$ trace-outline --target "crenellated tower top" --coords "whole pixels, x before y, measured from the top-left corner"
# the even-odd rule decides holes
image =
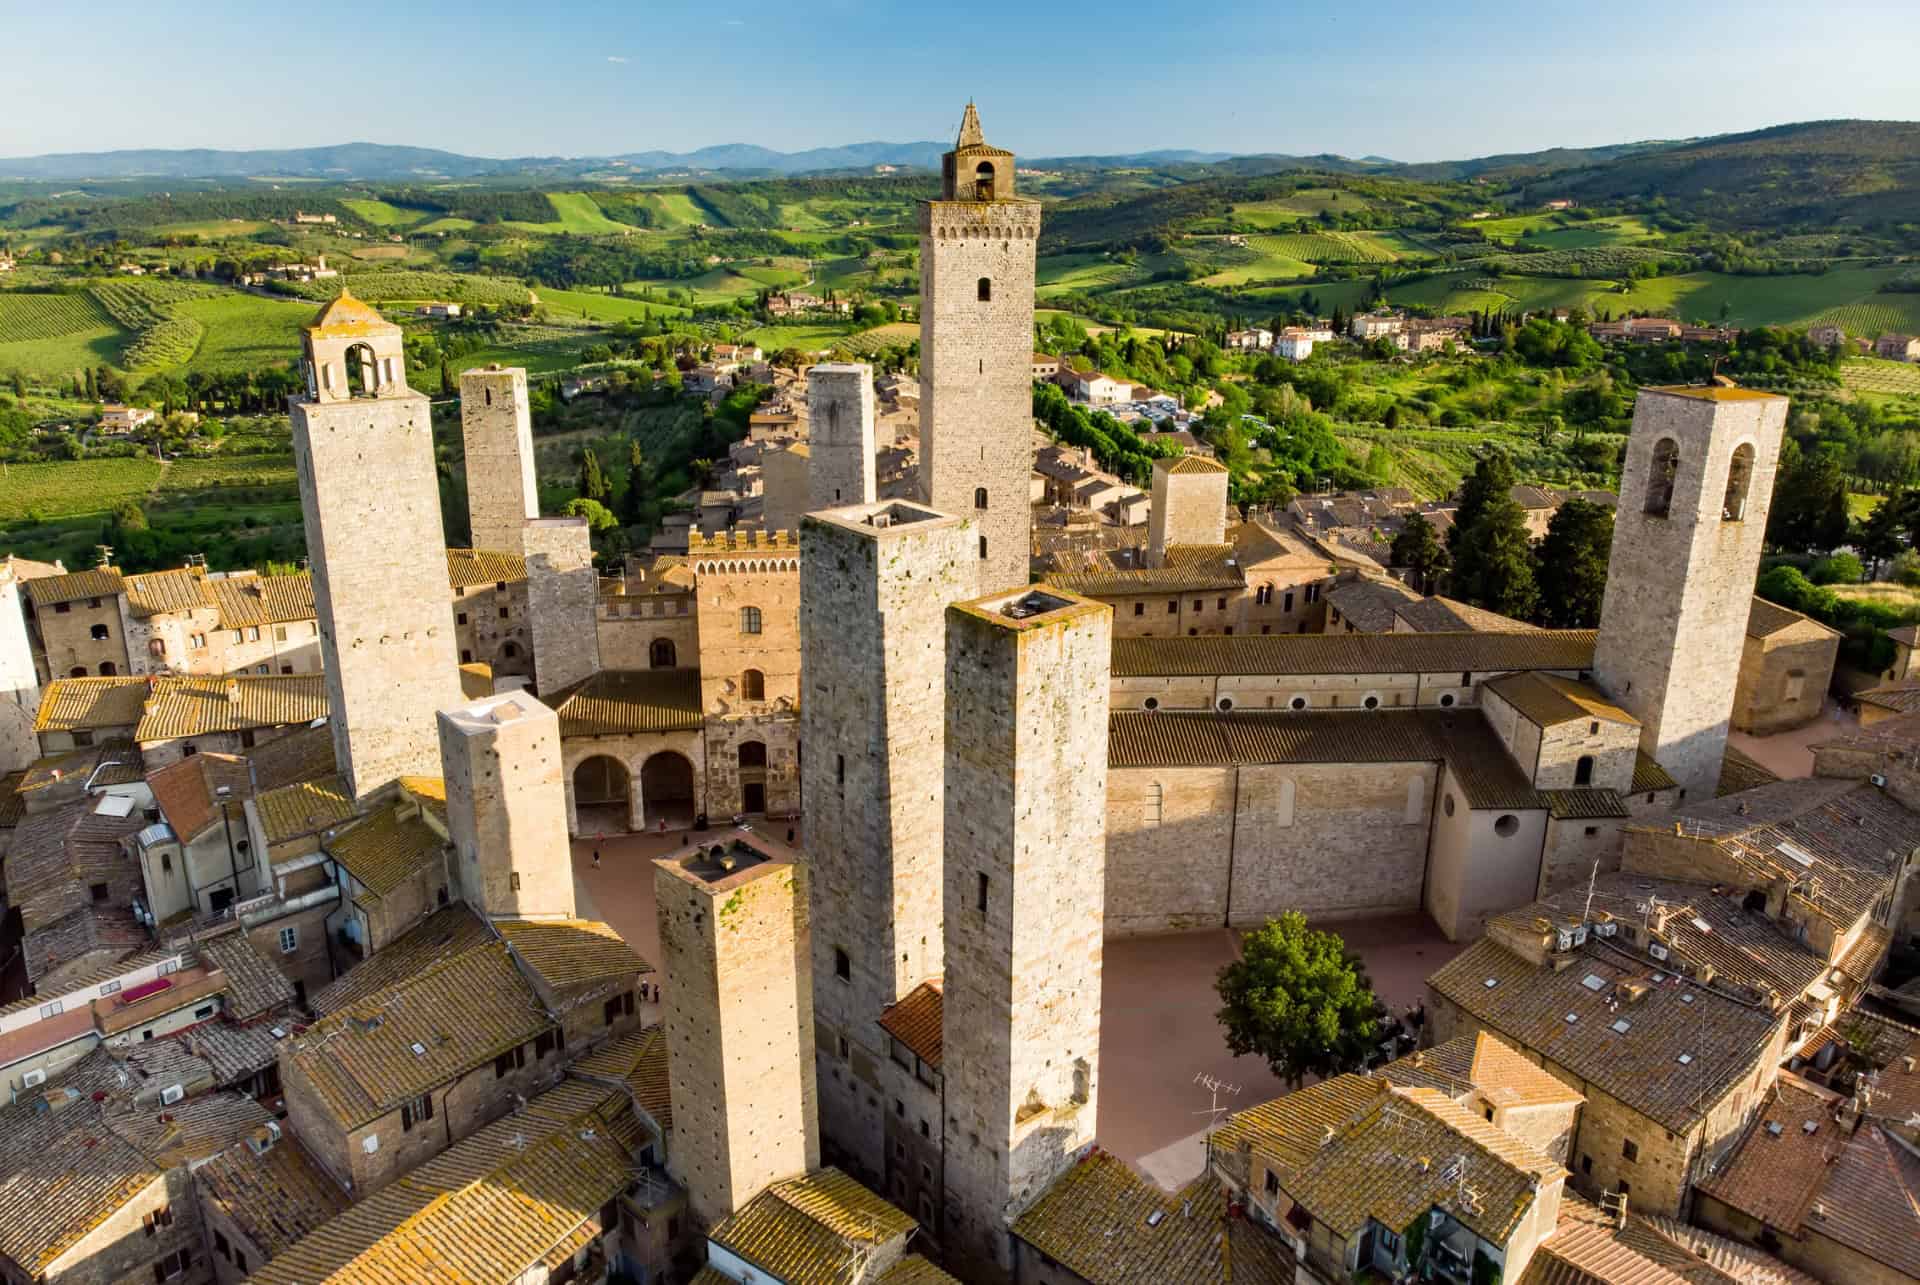
[[[1014,154],[1007,150],[991,147],[985,142],[975,105],[968,101],[954,149],[943,156],[942,200],[951,201],[992,201],[1013,199],[1015,192]]]

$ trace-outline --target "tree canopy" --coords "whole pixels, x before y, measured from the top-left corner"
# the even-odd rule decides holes
[[[1538,623],[1555,628],[1593,628],[1598,626],[1607,576],[1614,520],[1610,510],[1582,498],[1569,499],[1556,511],[1536,551],[1536,581],[1538,589]]]
[[[1340,1073],[1362,1065],[1377,1036],[1379,1006],[1360,960],[1348,953],[1339,935],[1309,928],[1304,914],[1291,910],[1244,937],[1239,959],[1221,968],[1215,986],[1223,1006],[1217,1012],[1230,1050],[1237,1055],[1253,1053],[1265,1058],[1274,1074],[1296,1088],[1308,1077]]]

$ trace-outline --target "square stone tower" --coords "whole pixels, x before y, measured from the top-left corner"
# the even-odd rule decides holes
[[[871,365],[856,363],[820,363],[808,369],[809,446],[808,481],[810,511],[873,503],[876,497],[874,403]]]
[[[1167,545],[1217,545],[1225,543],[1226,510],[1228,501],[1229,469],[1198,454],[1175,457],[1156,459],[1153,464],[1148,561],[1151,566],[1162,566]]]
[[[659,933],[666,971],[666,1028],[674,1125],[668,1164],[673,1177],[687,1189],[689,1207],[701,1228],[711,1228],[771,1183],[800,1176],[819,1167],[806,871],[781,847],[737,829],[655,862],[655,892]]]
[[[304,393],[288,400],[337,763],[355,798],[363,798],[402,775],[436,775],[440,764],[435,715],[460,694],[428,400],[405,385],[401,329],[344,290],[303,332]]]
[[[593,564],[590,532],[585,517],[534,518],[523,523],[518,536],[525,553],[528,582],[528,615],[534,653],[535,690],[547,695],[591,676],[600,669],[597,634],[598,576]]]
[[[568,834],[558,714],[528,692],[512,691],[443,709],[438,716],[442,766],[447,791],[449,835],[456,854],[458,878],[465,902],[477,912],[491,917],[572,919],[576,913]]]
[[[472,547],[520,553],[522,523],[539,516],[538,501],[525,369],[495,364],[461,373],[460,398]]]
[[[947,1116],[946,1188],[951,1212],[945,1241],[989,1276],[1010,1269],[1009,1225],[1095,1138],[1100,1017],[1111,611],[1106,605],[1049,587],[990,596],[947,608],[943,1052]]]
[[[1644,388],[1637,399],[1624,469],[1595,658],[1595,675],[1602,688],[1642,722],[1641,747],[1673,777],[1689,799],[1711,799],[1716,792],[1788,405],[1785,397],[1730,386]]]
[[[943,968],[942,879],[947,604],[968,595],[977,572],[973,522],[908,502],[827,509],[802,519],[801,638],[807,697],[801,709],[807,859],[812,879],[814,969],[823,1134],[855,1168],[875,1182],[885,1173],[882,1067],[888,1057],[887,1036],[876,1023],[882,1011]]]
[[[920,214],[921,298],[921,494],[929,506],[949,514],[972,514],[978,521],[979,593],[992,593],[1028,584],[1031,540],[1031,374],[1036,247],[1040,224],[1040,204],[1014,196],[1014,154],[985,144],[974,104],[968,103],[954,151],[944,156],[942,199],[922,203]]]

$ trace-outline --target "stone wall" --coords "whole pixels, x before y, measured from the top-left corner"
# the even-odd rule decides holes
[[[1609,568],[1609,583],[1633,586],[1635,592],[1606,595],[1595,657],[1598,685],[1642,721],[1642,745],[1695,799],[1713,798],[1720,771],[1788,402],[1786,398],[1718,388],[1676,391],[1644,388],[1638,398],[1627,451]],[[1656,452],[1667,441],[1678,450],[1670,504],[1663,515],[1646,513]],[[1727,508],[1729,477],[1737,449],[1751,452],[1750,482],[1741,501]]]
[[[997,596],[947,608],[944,928],[945,932],[944,1066],[950,1134],[947,1150],[948,1248],[988,1273],[1011,1270],[1008,1226],[1095,1138],[1104,894],[1107,693],[1111,629],[1110,610],[1089,600],[1049,591]],[[1010,616],[1001,610],[1014,602],[1028,615]]]
[[[876,499],[874,411],[872,367],[857,363],[818,363],[807,371],[809,432],[808,511],[871,504]]]
[[[1031,536],[1031,379],[1036,245],[1041,217],[1038,202],[931,201],[920,210],[921,388],[922,498],[941,512],[972,515],[979,521],[980,593],[988,593],[1028,583]]]
[[[124,675],[132,673],[128,648],[128,619],[123,596],[110,596],[94,599],[84,599],[37,608],[34,614],[49,677],[99,676],[105,673]],[[106,629],[106,637],[97,639],[93,635],[96,626]]]
[[[460,402],[471,539],[475,548],[521,552],[522,524],[539,516],[534,452],[531,432],[526,371],[519,367],[502,368],[497,365],[465,371],[460,375]]]
[[[823,510],[803,520],[801,628],[806,694],[800,721],[806,760],[807,846],[812,878],[816,1017],[825,1067],[843,1037],[864,1047],[869,1068],[886,1060],[885,1035],[875,1023],[881,1011],[943,968],[941,920],[946,604],[966,595],[977,575],[973,521],[902,502]],[[850,1067],[846,1079],[826,1071],[821,1078],[823,1128],[828,1140],[873,1182],[886,1172],[881,1114],[866,1107],[875,1085],[861,1083]]]
[[[1474,809],[1451,765],[1442,776],[1438,806],[1434,814],[1425,907],[1448,940],[1472,940],[1480,935],[1489,916],[1527,903],[1536,894],[1548,820],[1547,811],[1512,808]]]
[[[525,579],[472,586],[453,590],[454,634],[459,663],[488,663],[496,676],[532,674],[533,641],[528,619],[528,585]]]
[[[655,894],[667,986],[665,1016],[674,1120],[669,1170],[687,1190],[690,1213],[700,1226],[709,1228],[773,1182],[806,1174],[819,1165],[805,868],[783,861],[766,862],[710,882],[673,857],[656,861]]]
[[[695,669],[699,667],[699,634],[692,593],[613,595],[600,599],[596,615],[596,639],[601,668],[611,670],[645,670],[658,667]],[[672,645],[673,665],[655,666],[653,644],[661,639]]]
[[[199,1285],[212,1277],[203,1247],[199,1207],[188,1168],[183,1164],[168,1169],[135,1191],[97,1225],[85,1230],[65,1251],[53,1258],[33,1280],[70,1285],[123,1285],[160,1278],[172,1285]],[[190,1262],[184,1274],[163,1274],[162,1261],[176,1263],[183,1250]],[[151,1228],[146,1225],[149,1218],[157,1220]]]
[[[798,720],[800,697],[800,583],[798,549],[781,534],[736,540],[732,555],[718,551],[726,545],[713,541],[695,562],[702,707],[706,719],[704,809],[710,817],[721,818],[746,810],[748,784],[763,786],[766,812],[788,814],[799,811]],[[740,747],[757,741],[765,747],[765,769],[740,763]],[[748,673],[759,674],[760,696],[750,694]],[[758,632],[750,632],[750,621],[757,621]]]
[[[1736,729],[1760,736],[1804,726],[1819,716],[1830,685],[1838,654],[1839,636],[1808,621],[1768,638],[1745,638],[1731,722]]]
[[[392,396],[329,402],[296,400],[290,403],[295,454],[331,708],[336,760],[354,795],[361,799],[402,774],[438,775],[436,712],[460,696],[428,402],[423,395],[405,392]]]
[[[440,711],[438,722],[448,809],[448,829],[463,900],[477,912],[488,917],[574,918],[575,906],[558,717],[554,710],[526,692],[511,692]]]
[[[1149,562],[1159,566],[1168,545],[1217,545],[1224,544],[1229,475],[1226,467],[1184,456],[1173,459],[1158,459],[1153,464],[1149,532]]]
[[[539,692],[552,693],[591,676],[601,668],[597,639],[598,581],[588,527],[585,518],[553,518],[528,521],[520,531],[527,562],[528,617],[533,646],[535,687]]]
[[[12,569],[0,560],[0,775],[28,766],[39,757],[39,747],[34,731],[41,689],[21,604],[23,593]]]
[[[626,827],[634,831],[656,829],[662,816],[659,800],[649,800],[644,789],[644,767],[657,754],[677,754],[687,760],[692,772],[693,796],[685,802],[689,810],[698,810],[704,798],[706,743],[702,730],[587,737],[568,737],[563,743],[564,783],[569,834],[582,834],[574,773],[587,759],[603,756],[615,759],[627,773],[628,794]],[[673,823],[679,825],[683,819],[676,816]]]

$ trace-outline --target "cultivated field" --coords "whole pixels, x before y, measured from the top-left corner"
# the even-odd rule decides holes
[[[0,523],[39,521],[108,512],[121,500],[145,496],[158,481],[164,466],[152,459],[140,457],[0,465]]]
[[[1335,232],[1297,233],[1253,236],[1249,238],[1250,246],[1265,253],[1310,263],[1383,263],[1396,261],[1400,256],[1377,236],[1370,232]]]

